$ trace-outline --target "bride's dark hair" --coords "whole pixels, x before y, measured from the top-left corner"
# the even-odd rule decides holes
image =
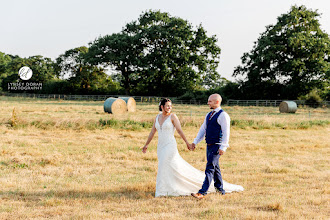
[[[163,106],[167,103],[165,102],[171,102],[171,100],[167,98],[163,98],[159,104],[159,111],[162,111],[161,106]]]

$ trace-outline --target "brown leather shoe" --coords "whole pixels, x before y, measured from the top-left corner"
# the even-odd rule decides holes
[[[205,196],[203,194],[199,193],[191,193],[192,196],[198,199],[203,199]]]

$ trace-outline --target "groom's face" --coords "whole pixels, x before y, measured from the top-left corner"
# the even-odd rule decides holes
[[[218,106],[218,100],[211,96],[210,96],[208,100],[208,104],[211,110],[212,109],[216,109]]]

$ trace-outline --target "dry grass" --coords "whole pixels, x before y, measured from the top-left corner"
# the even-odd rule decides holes
[[[238,107],[224,107],[234,120],[239,122],[253,120],[252,125],[232,127],[230,147],[220,161],[224,178],[228,182],[244,185],[245,192],[223,195],[211,194],[201,202],[189,197],[154,198],[155,184],[157,171],[156,136],[147,154],[142,154],[140,148],[145,142],[150,128],[141,126],[142,122],[151,123],[157,111],[156,105],[137,105],[137,113],[128,113],[122,116],[114,116],[103,113],[102,102],[80,102],[8,99],[4,100],[0,99],[0,219],[154,219],[326,219],[330,218],[329,205],[330,194],[329,185],[329,112],[325,109],[314,109],[300,110],[295,114],[278,114],[276,108]],[[188,106],[178,105],[174,109],[184,125],[184,131],[189,140],[193,140],[207,110],[205,106]],[[183,141],[177,137],[179,151],[182,157],[197,168],[203,170],[205,165],[205,146],[201,143],[193,153],[184,148]],[[137,122],[123,126],[99,126],[99,119],[110,120]],[[317,120],[323,123],[308,124],[307,122]],[[300,123],[305,123],[306,127],[296,127]],[[274,126],[279,122],[283,126]],[[263,125],[258,127],[257,122]]]

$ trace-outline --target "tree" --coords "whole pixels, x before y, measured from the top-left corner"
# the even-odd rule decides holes
[[[56,72],[56,75],[61,78],[69,78],[74,77],[78,74],[79,74],[80,70],[84,64],[84,59],[83,55],[87,53],[88,49],[87,47],[83,46],[79,47],[65,51],[65,53],[60,55],[56,60],[55,68]]]
[[[0,52],[0,91],[3,90],[2,80],[7,77],[7,65],[12,61],[11,56],[8,55],[4,53]]]
[[[123,85],[128,93],[151,94],[165,96],[177,96],[181,95],[186,91],[192,90],[203,86],[207,86],[220,76],[216,71],[219,61],[220,49],[217,45],[217,39],[213,36],[209,38],[201,25],[195,30],[187,21],[177,17],[172,17],[167,13],[163,13],[159,11],[148,11],[140,16],[138,20],[127,24],[121,33],[99,38],[92,43],[89,50],[90,54],[89,59],[98,64],[114,65],[116,70],[122,75],[121,79]]]
[[[7,84],[15,82],[23,82],[19,77],[18,73],[21,67],[26,66],[32,69],[33,75],[29,81],[39,83],[44,83],[55,78],[54,63],[50,58],[40,56],[40,55],[28,57],[29,58],[22,58],[18,56],[7,55],[7,60],[8,62],[4,65],[0,66],[3,72],[1,77],[2,79],[1,86],[4,90],[8,90]]]
[[[101,37],[96,40],[90,44],[89,50],[86,56],[87,61],[92,65],[101,65],[110,67],[117,75],[115,76],[121,83],[125,90],[126,94],[130,94],[138,82],[138,77],[140,70],[138,67],[139,57],[142,52],[142,48],[140,48],[137,42],[137,38],[134,36],[130,36],[125,33],[114,33],[114,34]]]
[[[32,56],[26,59],[25,60],[24,64],[29,67],[30,67],[33,72],[33,74],[30,80],[31,81],[35,82],[39,82],[43,83],[50,80],[55,78],[54,63],[50,58],[39,56],[41,55],[36,55],[38,56]]]
[[[304,6],[292,6],[289,12],[278,17],[276,24],[266,27],[266,31],[261,35],[251,51],[242,56],[242,65],[235,68],[233,76],[245,76],[242,88],[250,98],[280,98],[285,98],[296,99],[298,96],[306,94],[315,88],[320,88],[324,90],[329,87],[330,53],[330,44],[329,35],[321,30],[319,22],[317,18],[321,15],[315,11],[309,10]]]
[[[110,76],[106,75],[103,68],[92,65],[87,63],[85,57],[88,51],[88,48],[84,46],[76,48],[67,51],[56,59],[56,63],[55,67],[58,77],[65,79],[68,81],[70,87],[68,92],[75,93],[89,94],[94,93],[105,93],[114,91],[118,90],[118,86],[113,82]]]

